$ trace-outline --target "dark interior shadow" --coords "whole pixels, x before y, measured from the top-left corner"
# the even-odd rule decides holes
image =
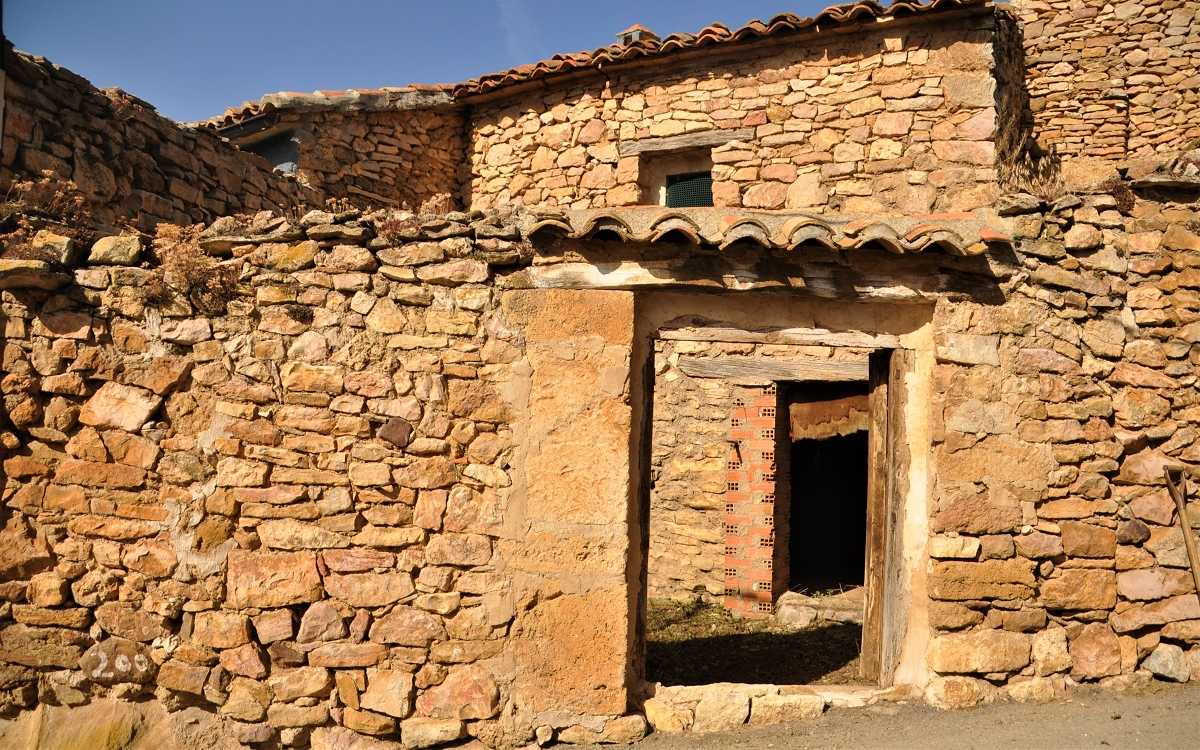
[[[667,642],[650,640],[647,645],[647,679],[667,685],[701,685],[722,682],[796,685],[814,683],[833,675],[857,659],[860,652],[861,626],[857,624],[831,624],[826,626],[792,633],[751,633]],[[853,675],[839,675],[832,682],[844,683],[858,680],[856,668]]]
[[[820,591],[833,588],[850,588],[863,585],[867,522],[868,432],[862,430],[845,435],[816,439],[798,440],[792,443],[791,533],[789,537],[790,574],[789,587],[793,590]]]

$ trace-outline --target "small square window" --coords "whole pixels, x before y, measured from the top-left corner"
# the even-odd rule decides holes
[[[713,207],[713,179],[710,171],[666,175],[665,205],[670,208],[693,207]]]

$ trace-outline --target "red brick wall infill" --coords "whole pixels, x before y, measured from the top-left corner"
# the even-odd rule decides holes
[[[730,456],[728,460],[724,523],[725,553],[725,587],[724,606],[733,613],[749,617],[769,615],[773,609],[773,563],[775,542],[776,444],[777,416],[779,412],[778,391],[775,385],[763,387],[738,388],[729,420]]]

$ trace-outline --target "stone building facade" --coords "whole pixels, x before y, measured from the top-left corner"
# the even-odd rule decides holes
[[[990,204],[996,197],[993,136],[997,122],[992,47],[994,17],[987,16],[946,26],[901,24],[834,38],[819,45],[770,45],[725,56],[708,52],[682,60],[667,73],[658,67],[618,69],[603,78],[511,95],[471,108],[471,205],[482,208],[515,203],[581,208],[654,203],[655,160],[683,155],[702,168],[713,167],[713,205],[765,209],[816,208],[849,213],[888,211],[918,213],[974,209]]]
[[[746,456],[721,455],[717,411],[753,407],[791,381],[830,372],[866,383],[872,439],[864,660],[881,698],[922,696],[939,707],[1059,697],[1078,684],[1200,679],[1200,606],[1182,536],[1194,532],[1196,502],[1177,513],[1163,479],[1168,466],[1199,475],[1200,157],[1192,138],[1200,28],[1195,1],[1147,0],[1080,12],[1068,3],[1021,1],[1012,12],[969,0],[864,4],[684,37],[643,39],[454,86],[450,109],[464,124],[457,196],[470,212],[323,210],[221,217],[194,231],[162,227],[156,238],[107,238],[65,263],[0,256],[3,530],[0,534],[0,704],[6,714],[91,700],[146,701],[214,717],[243,744],[338,747],[375,737],[386,748],[633,740],[647,731],[708,731],[819,713],[838,693],[802,686],[666,686],[645,682],[645,613],[658,543],[651,518],[656,501],[738,514]],[[711,152],[715,207],[676,208],[609,202],[640,178],[620,172],[622,147],[642,155],[666,149]],[[720,561],[707,546],[692,584],[761,587],[727,558],[752,559],[725,534],[750,535],[725,516]],[[252,208],[259,194],[227,197],[203,168],[188,178],[198,194],[143,220]],[[80,151],[46,148],[72,170],[88,169],[88,153],[141,131],[80,130]],[[695,384],[674,369],[725,367],[738,356],[766,382]],[[5,107],[5,159],[25,148],[12,100]],[[1090,40],[1117,30],[1155,42],[1146,52]],[[262,164],[206,133],[186,132],[237,163]],[[824,198],[796,207],[787,200],[815,178]],[[698,464],[672,475],[672,441]],[[705,497],[691,504],[678,487],[701,475]],[[790,524],[775,511],[772,562]],[[130,209],[119,190],[107,200],[114,215]],[[710,75],[687,55],[714,52]],[[264,170],[264,185],[294,183]],[[903,119],[905,133],[874,132]]]
[[[442,86],[410,87],[405,88],[270,95],[202,123],[203,129],[215,131],[247,150],[269,155],[305,184],[323,192],[361,204],[447,211],[457,207],[464,138],[462,115]]]

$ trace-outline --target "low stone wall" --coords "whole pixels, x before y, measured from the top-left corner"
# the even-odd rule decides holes
[[[184,127],[156,113],[153,107],[117,89],[100,91],[81,77],[42,58],[15,51],[6,42],[3,53],[6,71],[3,142],[0,158],[0,192],[8,190],[14,181],[40,177],[44,170],[76,183],[88,200],[89,209],[101,226],[115,226],[118,220],[131,220],[145,230],[160,222],[184,224],[211,221],[220,216],[263,209],[282,211],[322,201],[325,196],[275,172],[263,158],[237,149],[210,132]]]

